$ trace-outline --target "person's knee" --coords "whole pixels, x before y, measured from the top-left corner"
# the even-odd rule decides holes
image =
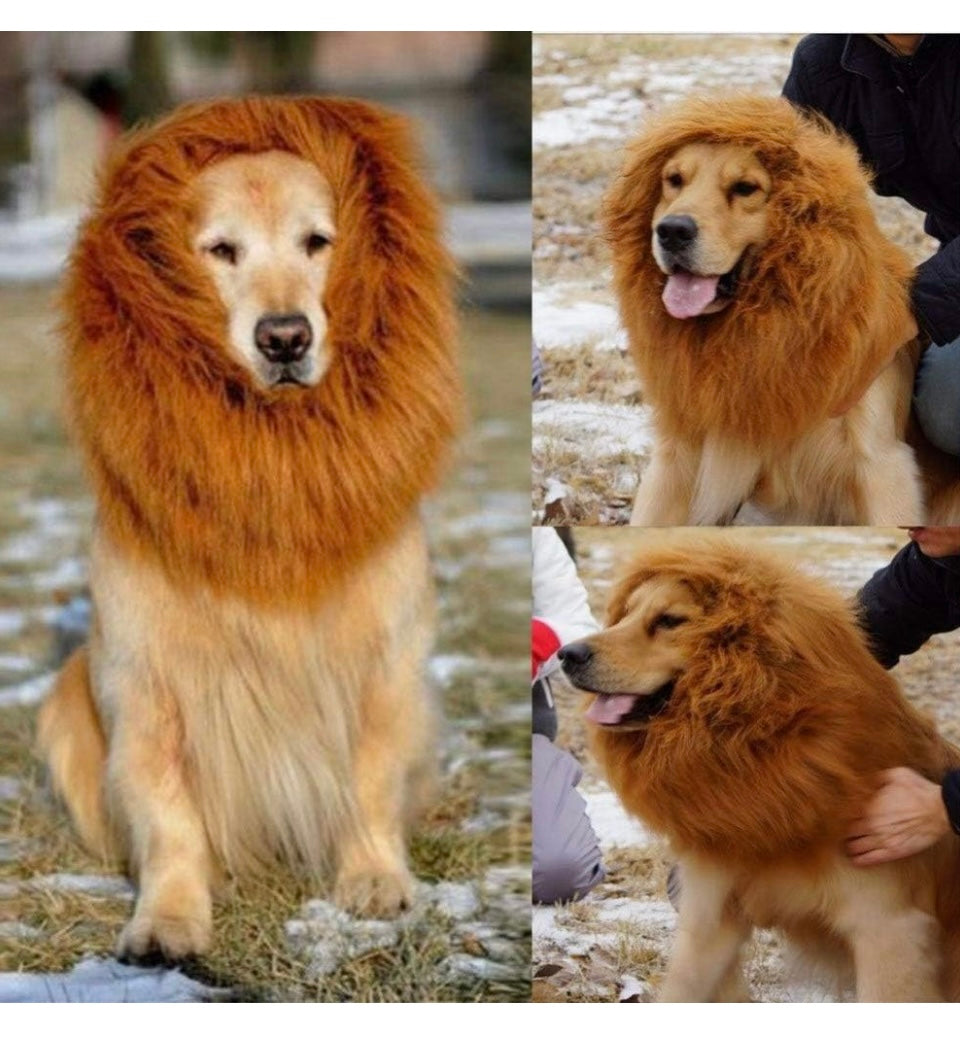
[[[960,339],[943,346],[931,346],[922,357],[917,375],[914,394],[914,407],[921,430],[931,443],[946,452],[960,456]]]
[[[559,853],[553,856],[539,859],[533,874],[533,898],[535,902],[546,904],[560,903],[580,899],[590,891],[603,877],[603,870],[597,850],[597,860],[591,865],[584,865],[583,860]]]

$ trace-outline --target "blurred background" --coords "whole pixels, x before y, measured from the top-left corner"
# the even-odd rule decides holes
[[[79,212],[88,198],[95,168],[113,139],[125,129],[191,99],[247,93],[318,93],[363,96],[407,114],[417,123],[432,182],[449,204],[450,239],[459,259],[474,272],[473,297],[487,301],[526,301],[529,290],[512,272],[529,268],[530,124],[530,35],[506,32],[237,32],[0,33],[0,281],[31,280],[52,276],[61,265]]]
[[[86,954],[105,964],[130,905],[130,886],[80,851],[50,796],[33,750],[35,713],[64,654],[88,630],[87,550],[94,511],[81,466],[62,422],[57,299],[59,278],[101,160],[122,131],[190,99],[255,92],[331,93],[364,97],[410,116],[424,153],[424,175],[443,199],[449,245],[461,266],[461,356],[471,414],[448,479],[424,507],[439,593],[439,636],[431,671],[446,722],[442,745],[440,794],[411,846],[414,871],[426,887],[423,910],[400,925],[375,930],[319,922],[310,897],[324,891],[284,875],[236,891],[217,912],[218,941],[200,977],[229,991],[227,999],[524,1000],[529,996],[529,676],[530,264],[530,35],[525,33],[54,33],[0,33],[0,477],[0,824],[0,1001],[10,998],[10,973],[64,975]]]

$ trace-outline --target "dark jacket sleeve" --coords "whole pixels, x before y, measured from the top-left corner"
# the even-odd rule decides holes
[[[914,314],[921,329],[936,345],[943,345],[951,342],[960,336],[960,237],[948,242],[933,256],[917,268],[912,291],[912,301]]]
[[[806,50],[805,42],[801,41],[800,45],[795,49],[789,73],[782,89],[782,96],[796,106],[802,108],[809,108],[813,106],[813,95],[809,86],[805,54]]]
[[[900,550],[888,566],[880,570],[868,581],[857,597],[861,613],[861,623],[866,630],[871,648],[880,663],[889,668],[897,664],[900,657],[914,652],[934,634],[959,628],[954,592],[957,579],[934,560],[924,555],[914,542]]]

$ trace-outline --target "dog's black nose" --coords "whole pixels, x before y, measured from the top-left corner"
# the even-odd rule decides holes
[[[272,363],[286,364],[298,361],[303,358],[310,346],[313,336],[309,320],[302,314],[291,314],[287,315],[271,314],[260,318],[255,327],[254,338],[257,349]]]
[[[692,216],[686,215],[672,215],[664,218],[656,226],[656,234],[661,246],[670,251],[677,251],[689,245],[696,237],[698,233],[698,227]]]
[[[588,644],[581,642],[566,645],[558,651],[558,655],[565,669],[573,669],[584,665],[589,662],[593,655],[591,647]]]

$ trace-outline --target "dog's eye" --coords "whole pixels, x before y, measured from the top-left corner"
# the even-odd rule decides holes
[[[653,631],[660,629],[673,629],[686,622],[690,619],[684,616],[665,613],[655,619],[651,627]]]
[[[231,265],[235,265],[237,260],[237,246],[227,241],[218,241],[208,249],[209,253],[217,259],[225,262]]]
[[[731,188],[731,193],[736,196],[749,197],[759,190],[759,184],[741,180],[733,184]]]
[[[680,188],[683,184],[683,178],[681,174],[677,172],[666,175],[665,180],[668,185],[673,188]]]
[[[330,238],[318,233],[312,233],[305,239],[304,246],[308,256],[312,256],[318,253],[331,244]]]

